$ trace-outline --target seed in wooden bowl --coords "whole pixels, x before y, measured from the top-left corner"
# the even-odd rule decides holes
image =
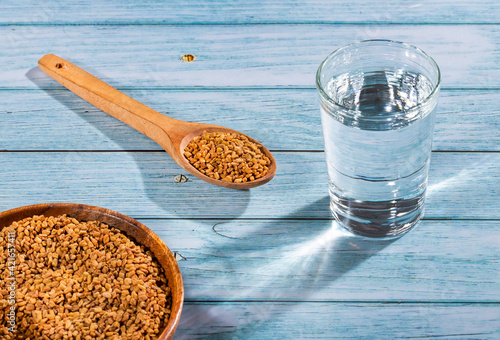
[[[13,223],[0,231],[0,334],[0,339],[156,339],[169,318],[171,305],[171,294],[163,270],[151,252],[130,239],[119,230],[97,221],[81,222],[65,215],[46,217],[42,215],[35,215]],[[7,284],[15,281],[15,330],[8,328],[8,315],[11,311],[12,301]],[[15,267],[10,260],[14,252],[8,252],[13,241],[15,245]]]
[[[271,163],[270,159],[264,154],[260,145],[249,140],[246,136],[232,133],[214,132],[211,133],[205,132],[203,134],[194,138],[187,146],[184,151],[184,155],[192,165],[202,173],[214,179],[230,182],[238,183],[252,181],[265,176],[268,172],[268,168]]]

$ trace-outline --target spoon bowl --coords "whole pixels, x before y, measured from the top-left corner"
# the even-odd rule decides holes
[[[207,124],[202,124],[192,123],[201,126],[200,128],[196,129],[189,133],[182,139],[178,145],[178,153],[181,154],[181,159],[176,163],[182,167],[182,168],[198,178],[212,184],[228,188],[237,189],[248,189],[262,185],[268,182],[273,178],[276,171],[276,163],[270,151],[257,141],[254,139],[235,130],[217,125]],[[268,168],[268,173],[264,176],[255,180],[241,183],[226,182],[212,178],[200,172],[195,168],[191,164],[183,155],[186,147],[194,138],[201,135],[206,132],[208,133],[215,132],[230,133],[245,136],[250,141],[259,145],[262,152],[272,161]]]
[[[268,182],[274,177],[276,170],[276,162],[270,151],[257,141],[238,131],[217,125],[182,121],[164,115],[135,100],[64,59],[52,54],[47,54],[38,61],[39,68],[68,89],[86,101],[149,137],[161,146],[172,158],[178,165],[191,174],[209,183],[223,187],[234,189],[247,189],[259,186]],[[206,176],[191,165],[184,155],[184,148],[195,138],[205,132],[215,132],[232,133],[245,136],[251,141],[259,145],[262,151],[271,161],[266,175],[256,180],[238,183],[222,181]]]

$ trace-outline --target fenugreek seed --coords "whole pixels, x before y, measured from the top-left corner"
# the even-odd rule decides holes
[[[16,227],[20,236],[16,240],[17,257],[16,261],[18,272],[16,276],[18,307],[17,316],[18,320],[15,338],[61,339],[65,338],[80,339],[110,338],[131,339],[152,339],[161,331],[162,319],[164,315],[168,318],[170,311],[169,303],[163,296],[170,296],[170,289],[158,263],[152,258],[152,254],[141,246],[136,245],[118,230],[97,222],[81,222],[63,215],[55,217],[47,217],[40,215],[15,222],[0,231],[0,249],[6,249],[8,231]],[[6,252],[0,252],[0,296],[7,294],[4,265],[7,261]],[[0,302],[0,315],[5,315],[9,306]],[[132,321],[127,325],[122,319],[123,311],[119,314],[119,310],[127,310],[127,319]],[[125,280],[124,265],[132,275]]]
[[[191,164],[202,173],[217,180],[239,183],[257,179],[257,175],[262,176],[262,168],[270,164],[270,160],[262,151],[260,145],[249,141],[246,136],[236,134],[219,132],[209,133],[205,132],[200,136],[195,137],[184,150],[184,154]]]

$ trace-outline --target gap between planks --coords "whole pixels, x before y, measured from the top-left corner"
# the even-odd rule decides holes
[[[300,21],[280,21],[276,20],[268,21],[263,20],[259,22],[226,22],[222,21],[218,22],[201,21],[197,22],[164,22],[160,21],[108,22],[97,21],[97,22],[68,23],[34,22],[0,22],[0,27],[13,26],[21,27],[32,26],[123,26],[202,26],[264,26],[287,25],[315,25],[334,26],[338,25],[347,26],[390,26],[394,25],[415,26],[441,25],[446,26],[473,26],[477,25],[482,26],[492,26],[499,25],[500,22],[441,22],[437,21],[429,22],[420,22],[394,21],[372,20],[374,21],[332,21],[334,22],[320,20]]]
[[[313,86],[300,86],[291,85],[283,86],[279,85],[273,86],[260,86],[255,86],[150,86],[152,87],[144,86],[131,87],[129,86],[114,86],[117,90],[124,91],[136,92],[143,91],[187,91],[194,92],[198,91],[217,92],[229,92],[250,91],[301,90],[307,90],[314,91],[317,89]],[[440,92],[482,91],[500,91],[500,86],[473,87],[460,87],[446,86],[441,88]],[[27,87],[0,87],[0,91],[68,91],[67,89],[61,86],[55,85],[55,87],[39,87],[35,88]]]
[[[68,149],[64,150],[48,149],[38,149],[40,150],[32,149],[18,150],[0,149],[0,153],[162,153],[166,151],[162,150],[156,149],[147,150],[149,149],[140,150],[134,149],[126,150],[118,150],[100,149],[90,150]],[[464,150],[436,150],[431,153],[462,153],[493,154],[500,153],[500,151],[494,150],[480,150],[476,151]],[[323,153],[325,150],[295,150],[269,149],[273,153]]]
[[[500,301],[476,301],[472,302],[468,301],[456,301],[450,300],[436,301],[414,300],[400,300],[396,301],[374,300],[291,300],[269,299],[251,299],[247,300],[241,299],[213,300],[205,300],[186,298],[184,301],[185,303],[194,304],[226,303],[236,304],[265,303],[295,303],[328,304],[373,304],[396,305],[415,305],[419,304],[426,305],[471,305],[500,305]]]

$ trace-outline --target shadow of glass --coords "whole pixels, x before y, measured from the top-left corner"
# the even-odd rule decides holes
[[[187,292],[187,304],[192,300],[198,304],[189,307],[196,317],[191,316],[182,318],[179,326],[183,334],[192,335],[215,329],[232,331],[252,333],[252,329],[259,327],[259,323],[266,324],[275,316],[272,311],[273,303],[285,302],[288,309],[299,308],[301,302],[309,301],[350,300],[342,297],[342,292],[337,291],[334,282],[395,241],[370,239],[352,235],[327,216],[322,220],[302,220],[297,218],[319,205],[329,206],[329,197],[325,197],[277,221],[237,221],[215,224],[214,231],[221,236],[220,241],[207,246],[207,257],[216,257],[216,265],[224,267],[211,268],[218,271],[212,283],[205,291],[197,287],[195,296]],[[234,302],[262,300],[270,303],[263,304],[242,319],[233,320],[233,326],[229,325],[227,310],[219,305],[208,307],[200,301],[213,299],[214,294],[220,300]],[[219,292],[215,287],[227,287]],[[219,260],[224,256],[224,261]]]
[[[155,149],[149,150],[126,151],[128,156],[132,157],[141,174],[145,194],[159,209],[158,216],[167,217],[195,218],[199,216],[210,217],[227,216],[238,218],[246,211],[250,197],[250,190],[233,190],[215,186],[204,182],[187,173],[173,161],[167,153]],[[45,85],[50,77],[37,67],[30,69],[25,76],[46,93],[117,144],[118,148],[117,152],[128,150],[133,143],[121,135],[125,131],[133,129],[93,106],[76,95],[68,95],[69,90],[65,91],[60,87],[48,90]],[[131,134],[139,138],[147,138],[138,132]],[[215,210],[213,204],[206,202],[218,202]],[[88,151],[93,149],[86,149],[83,145],[82,150]],[[97,201],[88,203],[99,205]],[[116,128],[116,121],[120,127]],[[153,141],[150,145],[157,145]]]

